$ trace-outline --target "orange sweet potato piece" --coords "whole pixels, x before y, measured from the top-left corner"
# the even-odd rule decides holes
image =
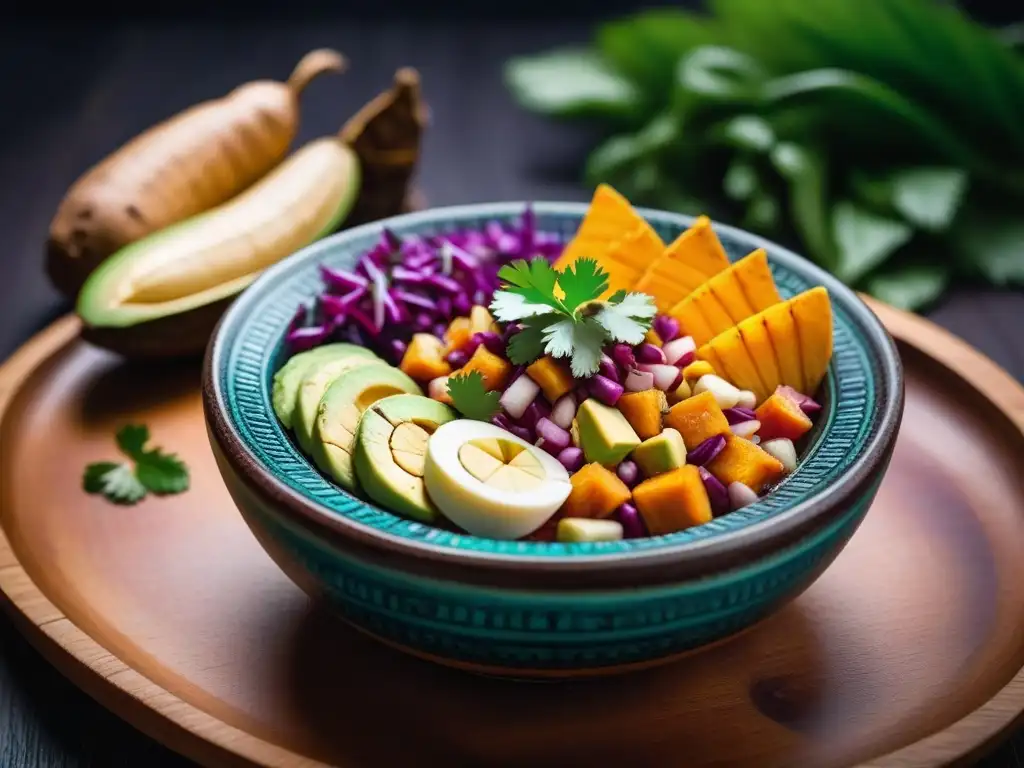
[[[643,518],[651,535],[667,534],[712,521],[712,513],[709,498],[696,466],[687,465],[645,480],[633,489],[633,502]]]
[[[457,317],[451,321],[445,333],[445,354],[449,353],[454,350],[463,348],[468,344],[472,336],[471,321],[469,317]]]
[[[776,391],[756,409],[756,419],[761,422],[761,427],[758,433],[762,440],[768,440],[776,438],[786,438],[792,441],[796,441],[814,426],[810,419],[793,400],[781,392]]]
[[[669,409],[665,393],[657,389],[651,389],[646,391],[626,393],[621,396],[616,405],[641,439],[645,440],[661,433],[662,429],[662,414]]]
[[[400,369],[408,375],[418,381],[427,381],[450,374],[452,370],[451,366],[445,359],[445,348],[443,342],[434,335],[427,333],[418,333],[413,335],[400,364]]]
[[[460,373],[468,373],[474,371],[480,372],[483,378],[486,389],[490,391],[503,389],[507,383],[512,370],[511,364],[507,361],[489,351],[482,343],[467,363],[460,369]]]
[[[649,343],[655,346],[662,347],[663,345],[663,341],[657,332],[652,327],[645,333],[644,342]]]
[[[597,463],[589,463],[569,478],[573,488],[560,510],[561,517],[605,518],[609,516],[620,506],[630,500],[631,494],[629,489],[614,472]]]
[[[632,233],[646,230],[642,239],[646,242],[657,243],[656,253],[639,255],[636,260],[642,267],[662,252],[664,245],[651,226],[635,210],[626,198],[609,185],[600,183],[596,188],[587,212],[576,233],[554,265],[559,270],[563,270],[580,257],[590,257],[604,263],[604,254],[612,244],[622,240]]]
[[[546,356],[539,359],[526,368],[526,372],[540,387],[546,399],[553,404],[558,398],[573,390],[575,383],[569,368],[562,362],[556,360],[550,356]]]
[[[711,276],[727,268],[730,262],[707,217],[702,215],[695,222],[693,226],[684,232],[664,250],[663,254],[652,262],[632,290],[651,294],[660,312],[667,312],[681,300],[701,285]]]
[[[743,483],[759,494],[769,485],[779,481],[786,474],[782,463],[749,440],[728,433],[726,437],[726,444],[722,451],[707,465],[707,469],[720,481],[727,486],[734,482]]]
[[[495,332],[499,330],[493,319],[492,315],[485,306],[478,305],[474,305],[471,309],[469,318],[470,326],[469,330],[471,335],[476,333]]]
[[[714,366],[711,362],[703,360],[696,360],[683,368],[682,373],[684,380],[688,382],[697,380],[704,375],[712,375],[716,374],[716,370]]]
[[[706,391],[681,401],[672,406],[664,417],[664,426],[674,428],[681,434],[688,450],[695,448],[703,441],[718,434],[730,434],[729,423],[711,392]]]

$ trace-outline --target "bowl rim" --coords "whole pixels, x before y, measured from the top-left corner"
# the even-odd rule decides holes
[[[245,309],[245,301],[236,301],[222,316],[207,347],[203,373],[203,401],[210,437],[232,471],[257,497],[270,501],[276,512],[339,550],[368,561],[428,576],[502,586],[580,588],[606,583],[659,584],[731,569],[798,542],[805,535],[826,523],[863,493],[873,493],[888,464],[902,416],[904,398],[903,367],[894,341],[873,311],[854,292],[830,274],[785,247],[736,227],[712,221],[716,231],[768,252],[769,257],[827,289],[860,326],[879,363],[883,410],[872,415],[875,423],[859,456],[825,489],[748,526],[701,539],[683,542],[655,550],[635,550],[617,553],[574,554],[570,557],[515,555],[440,547],[428,541],[410,539],[348,518],[281,482],[264,468],[229,417],[218,371],[229,348],[224,333]],[[304,248],[266,270],[245,293],[278,279],[314,253],[328,251],[338,243],[379,232],[382,227],[428,223],[441,218],[449,220],[506,216],[530,206],[537,212],[582,218],[589,205],[576,202],[512,201],[440,207],[371,222],[332,235]],[[693,216],[637,206],[638,214],[686,228],[697,219]]]

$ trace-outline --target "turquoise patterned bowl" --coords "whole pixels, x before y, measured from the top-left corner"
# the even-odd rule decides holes
[[[352,625],[387,643],[425,658],[478,672],[528,678],[609,673],[651,665],[734,634],[756,623],[809,586],[835,558],[865,516],[889,463],[903,409],[902,369],[893,342],[875,315],[847,288],[794,253],[731,227],[715,227],[732,260],[764,246],[781,292],[787,297],[818,284],[829,288],[834,308],[835,352],[824,387],[824,407],[797,469],[777,489],[753,505],[683,532],[645,539],[573,544],[488,540],[434,528],[399,517],[339,489],[316,470],[297,449],[272,414],[270,379],[283,360],[283,334],[298,304],[313,297],[320,287],[318,263],[347,267],[380,236],[381,221],[341,233],[310,246],[265,272],[227,311],[208,350],[204,376],[204,404],[211,442],[224,480],[253,533],[279,566],[305,590],[327,598]],[[525,205],[513,203],[436,209],[394,218],[383,223],[400,235],[431,234],[459,227],[481,227],[490,220],[517,221]],[[586,210],[585,204],[535,203],[538,230],[572,236]],[[644,210],[643,214],[668,243],[693,221],[682,215]]]

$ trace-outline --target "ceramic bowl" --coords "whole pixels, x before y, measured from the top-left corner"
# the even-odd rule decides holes
[[[204,405],[212,446],[227,487],[256,538],[285,572],[308,592],[324,596],[357,628],[393,646],[428,659],[484,673],[534,678],[607,673],[651,665],[739,632],[763,618],[808,587],[834,559],[863,520],[888,466],[903,410],[902,369],[893,341],[877,318],[855,294],[820,269],[779,246],[728,226],[714,226],[731,259],[736,260],[758,247],[766,248],[780,292],[787,297],[818,284],[829,288],[834,308],[834,355],[823,389],[824,407],[795,472],[759,502],[686,531],[644,539],[574,544],[488,540],[435,528],[399,517],[340,489],[313,468],[272,415],[270,378],[284,360],[282,338],[298,304],[312,298],[320,289],[319,264],[347,267],[376,241],[384,224],[400,235],[425,234],[519,219],[525,204],[510,203],[433,209],[355,228],[320,241],[268,270],[227,310],[209,347],[204,374]],[[583,204],[534,203],[538,229],[571,238],[587,208]],[[692,224],[684,215],[642,210],[666,243]]]

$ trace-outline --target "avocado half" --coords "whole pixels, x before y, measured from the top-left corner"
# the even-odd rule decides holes
[[[340,376],[330,385],[320,401],[314,428],[311,454],[318,467],[345,489],[353,490],[358,486],[353,464],[353,453],[361,417],[376,402],[390,396],[404,393],[421,395],[422,391],[415,381],[399,369],[383,364],[374,364],[350,370]]]
[[[384,398],[373,405],[364,413],[360,421],[353,459],[356,475],[367,496],[387,509],[402,515],[426,522],[432,522],[439,514],[427,494],[423,478],[428,439],[438,427],[455,419],[456,412],[446,405],[430,398],[417,395],[402,394]]]
[[[360,188],[359,162],[352,150],[332,139],[313,141],[240,196],[223,205],[147,236],[110,256],[88,277],[77,299],[76,310],[83,323],[82,336],[92,343],[130,357],[153,358],[180,357],[201,354],[223,310],[271,264],[336,230],[353,207]]]

